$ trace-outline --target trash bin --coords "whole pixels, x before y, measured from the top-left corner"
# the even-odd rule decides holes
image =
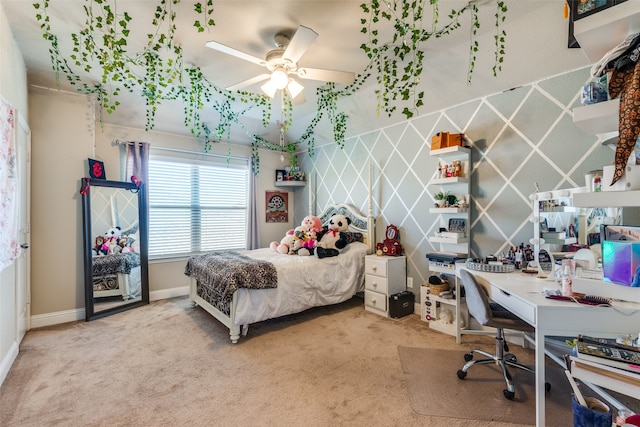
[[[611,427],[613,420],[611,408],[599,400],[591,397],[584,397],[588,407],[583,406],[578,402],[574,396],[572,399],[572,403],[573,423],[574,427]]]

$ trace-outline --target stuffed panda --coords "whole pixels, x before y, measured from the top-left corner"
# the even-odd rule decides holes
[[[322,231],[317,234],[317,242],[315,250],[315,253],[318,258],[322,258],[336,256],[346,247],[349,242],[344,233],[348,228],[351,223],[351,219],[341,214],[335,214],[330,218],[328,226],[323,227]]]
[[[106,255],[109,254],[120,253],[122,249],[119,245],[119,241],[121,237],[121,227],[117,226],[111,228],[107,230],[103,237],[103,242],[101,246],[101,252]]]

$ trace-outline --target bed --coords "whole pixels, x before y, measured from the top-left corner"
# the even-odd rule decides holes
[[[92,258],[93,290],[93,294],[94,298],[98,298],[116,296],[120,296],[125,300],[136,297],[140,295],[140,253],[129,252],[125,253],[110,254],[102,256],[96,256]]]
[[[229,328],[231,343],[237,343],[241,335],[246,335],[249,324],[300,312],[313,307],[342,303],[364,289],[364,256],[373,252],[375,244],[374,221],[369,202],[369,216],[364,216],[349,204],[330,205],[319,217],[325,225],[333,214],[338,213],[349,217],[352,222],[349,228],[351,236],[362,236],[362,241],[353,241],[337,256],[320,259],[314,256],[283,255],[268,248],[239,252],[232,255],[220,253],[192,256],[187,262],[185,272],[190,278],[190,299],[196,305],[201,307]],[[249,266],[253,271],[239,278],[238,282],[247,282],[222,291],[208,287],[206,270],[210,259],[215,259],[219,254],[230,259],[229,264],[236,263]],[[225,264],[217,264],[214,269],[227,268]]]

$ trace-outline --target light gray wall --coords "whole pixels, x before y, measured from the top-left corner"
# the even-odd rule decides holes
[[[529,220],[532,210],[529,195],[534,192],[534,181],[544,190],[583,186],[585,172],[613,163],[614,148],[601,145],[598,137],[586,134],[572,122],[572,108],[579,105],[579,90],[589,79],[588,69],[583,68],[491,96],[476,99],[401,123],[352,138],[340,149],[334,144],[318,147],[314,157],[303,156],[302,168],[316,179],[316,210],[320,210],[329,203],[349,202],[367,213],[368,162],[373,163],[373,194],[374,214],[377,219],[377,241],[383,241],[386,225],[393,224],[400,228],[401,240],[408,257],[409,274],[414,280],[414,291],[428,279],[429,273],[426,253],[439,248],[426,240],[438,227],[437,215],[427,210],[434,205],[432,195],[436,187],[429,184],[437,168],[438,159],[429,155],[431,136],[438,132],[465,133],[471,142],[472,151],[471,196],[471,253],[474,257],[498,254],[511,246],[529,242],[533,235],[533,226]],[[306,205],[296,204],[296,219],[306,215]]]

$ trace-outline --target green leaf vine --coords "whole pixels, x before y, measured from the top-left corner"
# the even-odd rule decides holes
[[[399,101],[410,103],[401,111],[407,119],[413,117],[419,107],[424,105],[424,91],[418,90],[424,68],[425,55],[424,44],[433,38],[444,37],[461,27],[460,18],[467,12],[471,14],[470,38],[470,56],[467,79],[470,83],[475,67],[476,55],[480,47],[476,37],[480,24],[476,2],[471,1],[458,10],[453,9],[448,15],[449,22],[439,28],[440,20],[439,0],[407,1],[402,0],[386,1],[373,0],[359,6],[367,16],[361,19],[361,32],[368,35],[368,42],[361,45],[361,49],[365,52],[370,60],[367,71],[375,73],[378,87],[376,91],[378,103],[377,108],[378,113],[384,112],[390,116],[395,112]],[[494,67],[494,75],[501,70],[500,64],[504,61],[506,32],[499,27],[505,20],[507,8],[503,1],[497,1],[497,9],[495,24],[497,32],[495,59],[498,66]],[[393,24],[394,32],[390,41],[383,41],[379,38],[389,24]],[[431,25],[425,25],[425,6],[427,2],[431,10]]]
[[[32,4],[44,39],[49,42],[49,56],[59,84],[59,74],[64,74],[70,84],[82,93],[95,98],[100,108],[100,123],[104,112],[113,113],[119,106],[118,96],[122,90],[138,94],[146,100],[146,131],[154,128],[157,109],[164,101],[182,101],[185,127],[196,137],[204,139],[204,150],[209,151],[214,143],[224,140],[230,141],[231,124],[236,124],[250,137],[253,173],[259,173],[259,149],[280,150],[293,155],[303,143],[308,145],[308,155],[313,157],[315,148],[315,129],[323,118],[329,121],[333,130],[333,139],[340,148],[344,147],[348,118],[338,107],[339,101],[358,92],[373,74],[377,83],[377,112],[392,115],[400,104],[406,105],[401,112],[410,119],[424,103],[424,92],[417,90],[425,67],[424,43],[433,37],[443,37],[460,27],[460,17],[468,11],[472,14],[469,72],[469,82],[474,69],[478,44],[475,37],[480,26],[475,1],[448,14],[449,22],[440,28],[439,0],[387,1],[372,0],[359,6],[365,14],[361,19],[361,32],[368,35],[368,42],[359,46],[371,61],[352,83],[338,90],[333,82],[317,88],[317,104],[316,113],[299,139],[281,146],[249,131],[241,120],[249,111],[258,109],[261,113],[263,127],[267,127],[272,120],[273,101],[265,96],[245,91],[229,91],[209,82],[198,66],[184,66],[182,47],[174,39],[176,31],[176,12],[173,8],[182,0],[159,0],[150,19],[153,29],[141,51],[131,51],[128,42],[136,25],[130,15],[119,7],[116,0],[84,0],[85,23],[81,30],[71,34],[72,51],[65,56],[62,51],[49,14],[50,0],[40,0]],[[496,24],[494,76],[501,70],[505,51],[506,33],[501,29],[507,10],[505,2],[497,0]],[[193,29],[199,34],[215,26],[213,0],[193,3]],[[287,129],[291,124],[294,108],[290,99],[283,95],[280,112]],[[217,114],[219,122],[213,129],[203,121],[201,114],[205,107],[212,108]],[[100,81],[87,83],[80,73],[90,73],[96,66],[102,71]],[[431,21],[426,30],[423,23],[427,2],[431,7]],[[390,26],[394,29],[390,43],[379,39]]]

